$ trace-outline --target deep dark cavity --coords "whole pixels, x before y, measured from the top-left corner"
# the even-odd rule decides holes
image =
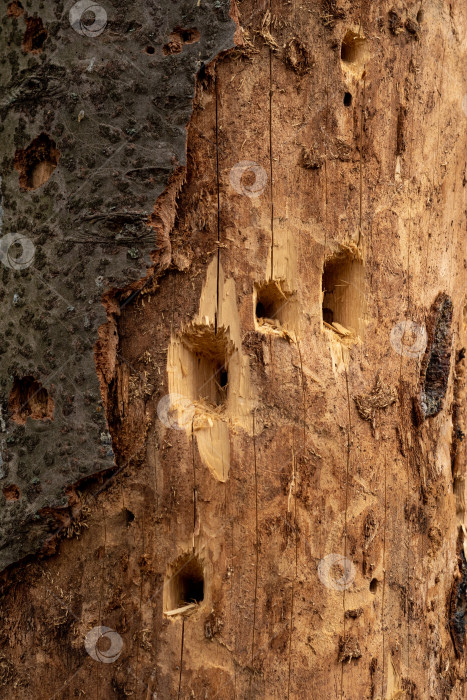
[[[173,565],[176,569],[175,573],[169,572],[166,584],[166,593],[165,610],[175,610],[188,604],[193,603],[201,603],[204,599],[204,591],[205,583],[203,567],[199,559],[190,555],[186,558],[185,562],[178,561]]]

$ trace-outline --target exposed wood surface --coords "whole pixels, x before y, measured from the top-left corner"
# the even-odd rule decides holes
[[[465,698],[465,657],[451,620],[461,608],[466,445],[461,436],[466,417],[463,347],[467,344],[465,191],[467,150],[466,62],[467,7],[437,0],[419,2],[393,8],[393,2],[238,2],[244,44],[215,61],[198,82],[194,113],[189,125],[186,179],[176,202],[176,220],[170,233],[171,265],[118,315],[118,357],[112,392],[106,397],[114,448],[123,469],[92,502],[80,538],[63,541],[56,556],[26,565],[4,599],[0,632],[10,640],[2,653],[23,683],[12,692],[7,680],[2,697],[45,698],[100,697],[247,699],[341,698],[347,700]],[[436,337],[447,382],[437,415],[416,417],[413,402],[420,399],[422,366],[428,366]],[[179,600],[175,609],[165,611],[163,588],[188,565],[188,556],[204,571],[204,600]],[[122,655],[113,663],[98,663],[83,652],[82,637],[95,625],[109,626],[123,638]],[[323,321],[322,269],[332,260],[362,264],[364,274],[337,282],[333,322]],[[266,299],[282,318],[276,329],[254,314],[259,288],[273,279],[283,293],[286,315],[273,295]],[[441,291],[452,301],[452,322],[440,326],[435,305]],[[351,43],[349,64],[341,59],[341,43],[348,30]],[[202,395],[212,365],[217,381]],[[228,379],[216,374],[225,362]]]

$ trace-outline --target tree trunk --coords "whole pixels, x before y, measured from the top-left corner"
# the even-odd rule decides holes
[[[2,126],[1,353],[1,511],[0,698],[270,699],[340,698],[348,700],[464,698],[467,570],[465,534],[467,282],[465,185],[467,181],[467,10],[462,3],[328,0],[305,4],[267,0],[123,3],[51,5],[13,0],[2,14]]]

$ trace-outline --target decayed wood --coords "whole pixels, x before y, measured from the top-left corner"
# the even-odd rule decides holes
[[[58,617],[66,594],[78,611],[62,635],[63,647],[53,638],[34,665],[39,632],[28,632],[24,615],[18,620],[8,664],[30,664],[31,686],[39,688],[52,659],[63,682],[77,669],[65,688],[69,698],[74,690],[111,698],[132,692],[140,698],[281,698],[464,698],[465,680],[462,616],[466,590],[464,549],[466,441],[462,437],[466,418],[463,346],[467,343],[466,308],[465,166],[467,116],[464,112],[467,9],[434,0],[395,8],[391,2],[258,3],[248,0],[237,3],[244,44],[207,67],[198,81],[195,109],[188,131],[188,165],[170,235],[171,266],[122,310],[118,319],[119,355],[111,430],[125,468],[96,500],[81,538],[63,543],[57,557],[26,568],[4,630],[28,599],[37,619]],[[441,292],[452,301],[453,317],[435,351],[443,353],[447,387],[436,416],[416,416],[436,333],[429,326],[430,310]],[[349,279],[335,294],[351,294],[350,302],[340,302],[343,316],[324,322],[322,275],[326,261],[333,258],[362,262],[364,282],[348,293]],[[122,654],[114,664],[69,661],[69,652],[82,653],[82,636],[97,623],[116,629],[124,641]],[[203,601],[180,600],[177,608],[164,610],[164,589],[192,560],[204,574]],[[201,402],[192,374],[200,357],[223,364],[229,372],[226,396]],[[256,291],[273,279],[282,291],[291,313],[275,328],[266,317],[255,318]],[[188,395],[163,404],[182,387]],[[346,328],[345,319],[358,319],[358,328]],[[17,697],[31,697],[19,687]]]

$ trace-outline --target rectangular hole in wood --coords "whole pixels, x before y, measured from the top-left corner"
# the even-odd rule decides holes
[[[191,356],[187,364],[187,381],[190,385],[189,390],[184,392],[194,400],[204,402],[214,406],[222,406],[227,403],[229,380],[229,358],[232,352],[232,344],[223,328],[217,332],[210,326],[193,326],[187,329],[182,337],[182,342],[189,351]]]
[[[198,557],[190,554],[178,559],[169,569],[164,591],[165,595],[165,601],[164,606],[165,612],[177,610],[193,603],[198,604],[204,600],[205,588],[205,584],[203,567]]]
[[[199,355],[197,357],[197,375],[198,399],[203,400],[213,405],[218,406],[223,405],[227,399],[228,383],[228,369],[225,363],[220,362],[215,359]]]
[[[344,64],[356,64],[357,67],[362,68],[367,63],[369,55],[367,40],[361,35],[356,33],[351,30],[348,30],[343,38],[341,46],[341,59]]]
[[[322,317],[324,324],[333,330],[339,335],[344,336],[349,334],[362,335],[363,327],[363,319],[365,308],[364,281],[364,268],[361,261],[345,253],[341,253],[326,261],[322,278],[322,290],[323,294]]]
[[[255,292],[254,298],[255,320],[257,325],[265,330],[272,328],[280,329],[282,327],[290,330],[295,328],[296,324],[296,299],[292,294],[283,290],[279,281],[271,281],[257,286]]]

